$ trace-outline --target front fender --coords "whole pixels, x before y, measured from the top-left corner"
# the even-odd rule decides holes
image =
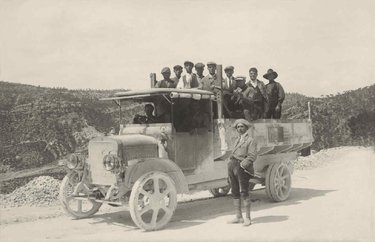
[[[132,160],[128,162],[128,167],[125,174],[125,185],[130,189],[139,178],[143,175],[149,172],[156,171],[164,172],[170,176],[174,180],[176,187],[177,193],[189,193],[188,185],[184,176],[181,170],[175,163],[168,159],[160,158],[147,158],[143,159],[138,159]]]

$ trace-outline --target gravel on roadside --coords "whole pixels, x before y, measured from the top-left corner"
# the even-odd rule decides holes
[[[35,178],[29,182],[27,184],[16,189],[12,193],[6,194],[0,194],[0,203],[2,208],[9,207],[32,206],[48,206],[57,204],[58,199],[59,189],[61,181],[60,181],[49,176],[41,176]]]

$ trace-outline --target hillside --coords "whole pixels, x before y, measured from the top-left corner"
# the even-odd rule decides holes
[[[284,106],[283,117],[292,119],[297,118],[304,118],[308,117],[307,107],[306,103],[310,100],[311,106],[311,117],[313,124],[313,133],[315,141],[312,148],[319,149],[350,145],[361,145],[366,146],[375,144],[375,85],[366,87],[336,95],[329,95],[324,97],[318,98],[303,97],[298,94],[287,95]]]
[[[114,104],[110,102],[99,101],[99,98],[108,96],[120,90],[70,90],[63,88],[46,88],[20,84],[0,82],[0,118],[1,122],[0,129],[0,172],[36,167],[47,164],[75,151],[84,149],[90,139],[109,131],[118,121],[118,111]]]
[[[117,126],[118,120],[117,108],[110,102],[99,101],[99,98],[111,95],[120,90],[70,90],[63,88],[48,88],[4,82],[0,82],[0,173],[27,168],[38,167],[52,162],[63,157],[72,152],[85,149],[89,140],[94,137],[109,131],[110,127]],[[370,145],[375,143],[375,85],[367,87],[337,95],[318,98],[311,98],[295,93],[287,93],[283,108],[283,118],[307,118],[307,101],[311,102],[313,129],[315,141],[313,145],[313,149],[318,149],[347,145]],[[124,118],[128,123],[136,113],[141,112],[138,106],[129,106]]]

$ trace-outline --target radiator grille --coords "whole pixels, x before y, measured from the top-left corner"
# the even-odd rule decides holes
[[[109,185],[116,183],[116,178],[114,174],[109,171],[105,170],[103,163],[103,159],[105,155],[109,153],[113,154],[117,154],[117,144],[113,142],[90,142],[89,145],[89,162],[91,177],[94,184]]]
[[[123,158],[124,156],[124,161],[133,160],[131,159],[147,158],[151,158],[158,157],[158,148],[156,145],[152,144],[153,145],[132,146],[130,146],[124,147]]]

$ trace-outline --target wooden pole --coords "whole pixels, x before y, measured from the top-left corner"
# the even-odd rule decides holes
[[[218,107],[218,118],[223,118],[223,82],[222,69],[222,65],[220,64],[221,65],[217,65],[217,74],[216,72],[218,82],[220,89],[216,94]]]
[[[310,101],[308,101],[308,118],[310,122],[311,120],[311,112]]]
[[[156,73],[150,73],[150,84],[151,88],[154,88],[156,84]]]

